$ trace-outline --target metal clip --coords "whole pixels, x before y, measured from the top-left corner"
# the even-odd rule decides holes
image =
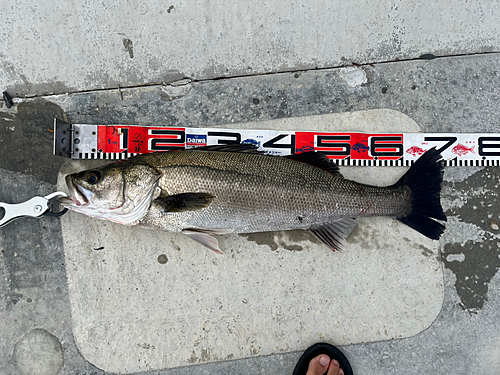
[[[2,215],[2,208],[3,210],[3,217],[0,218],[0,228],[18,218],[25,217],[33,217],[38,218],[42,216],[60,216],[67,212],[66,208],[59,212],[52,212],[49,205],[51,200],[55,197],[62,196],[67,196],[67,194],[63,192],[55,192],[44,197],[38,196],[32,198],[24,202],[16,204],[9,204],[0,202],[0,215]]]

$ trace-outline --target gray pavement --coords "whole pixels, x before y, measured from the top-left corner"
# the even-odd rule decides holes
[[[54,116],[74,123],[241,127],[246,122],[269,124],[268,120],[303,118],[305,124],[310,116],[387,109],[410,117],[422,132],[500,132],[500,77],[498,5],[495,1],[472,5],[462,1],[451,7],[448,2],[439,1],[410,7],[399,3],[380,8],[376,16],[356,2],[344,8],[333,2],[302,13],[261,6],[248,11],[248,30],[234,20],[242,18],[242,3],[219,5],[209,10],[211,17],[195,14],[167,27],[177,27],[170,49],[153,48],[160,22],[180,11],[197,13],[185,3],[164,7],[163,12],[153,12],[159,4],[138,4],[118,12],[125,18],[102,23],[102,29],[89,30],[82,26],[82,19],[100,20],[117,9],[92,7],[75,2],[75,9],[18,6],[1,15],[10,21],[2,24],[3,40],[11,40],[9,49],[2,42],[0,80],[2,87],[17,97],[13,108],[0,104],[0,201],[17,202],[56,190],[57,175],[65,160],[52,155],[52,123]],[[436,259],[444,281],[437,290],[443,300],[437,316],[412,336],[363,339],[342,347],[357,374],[500,374],[500,324],[497,317],[500,304],[500,244],[498,195],[500,174],[498,168],[447,167],[443,189],[443,205],[449,219]],[[122,354],[116,342],[97,342],[110,358],[95,364],[82,348],[90,341],[80,342],[83,326],[76,327],[75,293],[79,290],[67,270],[77,257],[68,258],[61,218],[23,219],[0,229],[0,374],[102,374]],[[300,353],[297,349],[233,360],[200,359],[204,363],[168,369],[139,370],[146,374],[290,374]],[[258,246],[244,239],[256,251],[253,256],[267,257],[275,246],[278,253],[295,256],[283,247],[306,243],[308,238],[292,236],[292,242],[279,242],[280,233]],[[337,25],[325,14],[310,32],[313,16],[334,8],[349,16],[358,14],[365,29],[344,17]],[[212,34],[206,40],[189,33],[189,19],[203,23]],[[48,38],[37,39],[51,23],[73,26]],[[152,21],[135,21],[133,33],[118,27],[137,14]],[[122,312],[101,304],[103,324]],[[270,34],[259,34],[260,20],[283,20],[284,26],[263,26]],[[393,41],[390,53],[372,46],[385,39]],[[315,37],[322,57],[310,52],[309,40]],[[376,253],[362,250],[366,263],[378,261]],[[353,61],[368,64],[346,70],[338,67]],[[431,60],[415,58],[428,53],[443,56]],[[412,280],[397,279],[401,288],[408,288]],[[46,61],[38,48],[54,52]],[[355,269],[343,270],[351,279],[357,278]],[[347,316],[354,332],[361,327]],[[333,312],[337,300],[333,294],[329,299]],[[8,37],[7,27],[16,31],[14,39]],[[339,28],[343,27],[343,38],[334,39]],[[109,45],[120,51],[112,59]],[[377,248],[375,236],[366,247]],[[214,77],[248,75],[220,80]],[[274,60],[261,59],[269,51]],[[336,47],[350,46],[349,54]],[[266,41],[258,44],[246,35]],[[29,21],[39,33],[27,29]],[[298,257],[311,250],[306,245]],[[425,290],[419,287],[411,290],[417,294]],[[89,271],[88,277],[104,277]],[[157,63],[135,62],[139,58]],[[336,42],[329,49],[326,40]],[[88,51],[81,48],[88,39]],[[183,72],[168,76],[170,70]],[[24,35],[23,43],[13,43]],[[233,35],[223,33],[237,28]],[[283,348],[289,338],[282,337]],[[334,344],[346,343],[332,338]],[[246,51],[243,58],[236,50]],[[91,252],[88,257],[102,256]]]
[[[159,82],[169,83],[182,78],[201,80],[216,78],[348,65],[352,63],[370,63],[417,58],[422,55],[442,55],[494,52],[500,48],[498,23],[500,8],[496,1],[469,2],[465,0],[453,1],[422,0],[417,2],[392,1],[371,3],[361,0],[346,2],[330,1],[297,2],[288,0],[277,2],[258,0],[251,3],[242,1],[194,2],[183,1],[167,3],[160,0],[143,1],[131,0],[125,5],[117,1],[97,3],[75,0],[59,4],[22,0],[12,4],[6,4],[0,17],[0,34],[3,42],[0,47],[0,87],[8,87],[17,95],[122,87]]]

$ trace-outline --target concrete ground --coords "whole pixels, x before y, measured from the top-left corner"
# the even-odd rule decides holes
[[[446,233],[433,245],[407,245],[394,222],[376,223],[395,230],[383,235],[360,225],[348,244],[347,255],[329,254],[304,235],[279,233],[255,237],[225,236],[222,241],[232,258],[218,258],[170,234],[163,234],[167,263],[159,262],[160,240],[145,242],[141,252],[91,249],[85,246],[98,238],[101,222],[79,220],[79,216],[20,220],[0,229],[0,374],[74,374],[133,373],[156,374],[290,374],[303,348],[323,338],[342,347],[357,374],[500,374],[500,292],[499,169],[494,167],[446,167],[442,203],[448,217]],[[349,118],[326,124],[357,128],[365,117],[386,131],[408,129],[425,132],[500,132],[500,39],[498,2],[436,1],[366,3],[362,1],[309,3],[227,2],[141,2],[94,4],[76,0],[61,5],[23,1],[5,5],[0,16],[0,87],[14,96],[14,107],[0,103],[0,201],[14,203],[55,191],[60,168],[68,168],[67,161],[52,155],[52,124],[54,116],[73,123],[282,128],[300,123],[306,128],[318,126],[318,118]],[[203,290],[206,301],[235,295],[242,283],[210,284],[224,289],[223,295],[196,279],[195,267],[217,273],[222,281],[240,268],[248,285],[263,279],[291,280],[282,265],[304,263],[304,269],[320,259],[332,270],[330,282],[322,286],[323,273],[298,275],[299,285],[265,289],[271,299],[253,300],[216,300],[235,325],[219,331],[217,310],[198,310],[210,331],[198,336],[177,336],[178,316],[196,320],[197,303],[169,284],[165,269],[180,278],[193,271],[187,290]],[[327,290],[329,296],[314,327],[307,308]],[[193,355],[175,366],[168,352],[158,354],[164,343]],[[165,296],[165,289],[177,290],[171,299],[183,302],[167,317],[161,308],[172,306],[150,296]],[[362,298],[368,290],[377,293],[378,302],[371,321]],[[266,331],[277,333],[268,337],[281,345],[271,348],[255,345]],[[401,253],[392,256],[380,237],[402,243]],[[292,318],[305,320],[301,332],[286,327],[288,310]],[[248,330],[231,341],[227,331],[244,325]],[[128,235],[112,228],[106,231],[111,242]],[[259,330],[259,308],[273,317]],[[378,169],[380,181],[393,178],[383,168]],[[126,322],[126,341],[117,322]],[[404,260],[409,262],[410,272],[402,273]],[[118,290],[114,294],[104,295],[106,287]],[[388,273],[384,285],[381,277],[377,270]],[[325,333],[312,331],[323,323]]]

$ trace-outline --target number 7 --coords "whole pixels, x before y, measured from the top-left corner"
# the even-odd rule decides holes
[[[424,137],[424,141],[448,142],[445,145],[435,151],[439,152],[437,153],[441,153],[445,150],[448,149],[451,145],[457,141],[457,137],[450,136],[448,137],[434,137],[430,136],[432,137]]]

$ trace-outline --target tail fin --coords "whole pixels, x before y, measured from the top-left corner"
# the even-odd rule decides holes
[[[443,175],[443,167],[442,158],[435,148],[431,148],[421,156],[398,182],[395,186],[408,186],[411,192],[411,205],[410,212],[405,216],[397,219],[407,225],[429,238],[437,240],[443,232],[445,228],[442,224],[432,219],[433,218],[446,221],[446,217],[440,203],[440,194]]]

